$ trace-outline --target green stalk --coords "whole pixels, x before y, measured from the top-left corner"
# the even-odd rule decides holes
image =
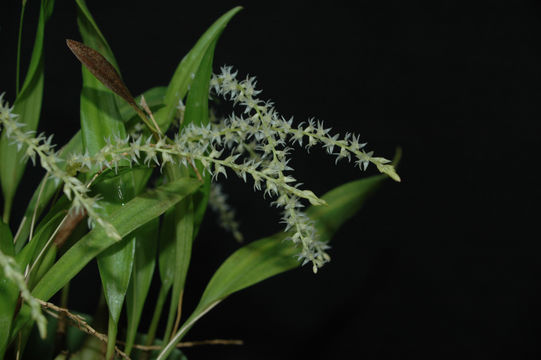
[[[20,85],[20,59],[21,55],[22,39],[22,33],[24,14],[27,0],[23,0],[22,3],[20,20],[19,24],[18,37],[17,50],[16,71],[16,93],[17,97],[19,95]]]
[[[12,201],[6,197],[5,196],[4,202],[4,206],[3,221],[5,224],[9,224],[10,215],[12,203]]]
[[[108,337],[106,354],[105,359],[108,360],[112,360],[114,359],[115,351],[116,340],[118,328],[117,324],[111,316],[109,316],[108,329]]]
[[[162,312],[168,294],[171,287],[166,287],[162,285],[160,289],[153,315],[147,334],[145,345],[149,346],[153,344],[156,334],[157,329]],[[151,352],[144,352],[142,359],[148,358]]]

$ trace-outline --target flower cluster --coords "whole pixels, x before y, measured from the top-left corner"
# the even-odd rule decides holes
[[[46,137],[43,133],[36,136],[34,131],[24,131],[25,124],[17,121],[17,115],[12,112],[13,108],[3,101],[3,93],[0,96],[0,126],[3,127],[7,137],[16,145],[19,151],[24,150],[25,156],[31,159],[35,166],[36,157],[39,158],[41,166],[47,171],[48,177],[58,184],[63,182],[63,191],[67,198],[72,201],[72,211],[79,212],[85,211],[93,222],[97,223],[104,228],[108,236],[120,239],[120,235],[112,225],[103,219],[99,212],[100,207],[97,201],[97,198],[88,196],[89,189],[77,178],[65,171],[61,165],[62,160],[54,150],[54,145],[51,144],[52,136]]]
[[[262,191],[273,199],[272,204],[282,209],[282,219],[290,240],[301,247],[299,257],[304,263],[311,262],[315,271],[331,259],[326,252],[328,246],[319,240],[313,223],[302,211],[302,199],[307,200],[313,205],[321,205],[325,203],[309,190],[303,190],[292,174],[293,169],[288,164],[293,145],[309,148],[320,144],[328,153],[336,156],[336,162],[342,159],[353,160],[362,171],[371,163],[395,180],[400,180],[394,169],[386,159],[372,156],[372,152],[363,151],[366,144],[359,142],[359,136],[348,133],[344,136],[330,134],[330,129],[324,127],[323,123],[312,120],[294,127],[292,119],[286,120],[277,113],[271,102],[264,102],[256,97],[261,91],[256,89],[256,80],[249,77],[239,82],[230,67],[222,67],[221,73],[212,77],[211,87],[215,94],[228,99],[241,108],[240,115],[234,113],[220,122],[212,122],[204,126],[188,124],[172,139],[163,137],[156,141],[151,136],[145,139],[141,136],[109,139],[106,146],[93,156],[86,154],[74,154],[68,161],[69,165],[83,171],[91,169],[95,165],[101,168],[116,169],[124,160],[149,166],[153,165],[162,167],[169,162],[185,166],[196,167],[196,160],[216,180],[221,174],[227,177],[227,170],[232,171],[246,182],[250,178],[253,182],[254,189]],[[226,216],[223,212],[227,225],[235,234],[231,214]]]
[[[310,262],[315,272],[331,259],[326,252],[328,245],[320,241],[314,224],[303,211],[303,200],[315,205],[326,204],[310,190],[302,189],[300,183],[292,176],[293,170],[287,163],[294,146],[303,147],[307,150],[314,146],[319,145],[336,158],[336,162],[342,159],[353,160],[362,171],[372,162],[380,171],[397,181],[401,181],[389,161],[364,150],[366,143],[361,143],[358,135],[347,133],[343,136],[331,133],[331,128],[325,128],[323,123],[312,119],[298,125],[293,125],[293,119],[285,119],[279,115],[270,101],[263,101],[256,97],[262,92],[256,89],[256,79],[250,76],[240,82],[231,67],[222,67],[221,72],[212,76],[210,86],[215,95],[232,101],[239,114],[234,112],[227,118],[204,125],[186,124],[175,138],[134,135],[123,138],[115,137],[106,140],[106,146],[94,155],[84,154],[72,154],[67,161],[66,168],[75,171],[89,171],[93,169],[117,169],[121,166],[139,164],[162,167],[168,163],[194,168],[199,165],[216,180],[221,175],[226,176],[229,169],[246,182],[251,179],[254,188],[272,199],[271,203],[282,210],[282,219],[289,239],[300,248],[299,258],[304,264]],[[51,138],[46,139],[42,134],[34,139],[34,133],[21,131],[22,126],[0,98],[0,119],[8,134],[19,147],[25,147],[26,155],[34,161],[36,154],[51,178],[63,182],[65,195],[73,201],[73,207],[77,210],[85,209],[92,220],[107,228],[107,224],[95,210],[99,207],[95,198],[87,197],[88,187],[58,166],[60,161],[52,149]],[[211,204],[217,208],[223,225],[234,233],[235,238],[241,237],[231,209],[225,204],[223,195],[215,190],[211,195]],[[181,102],[178,108],[181,116],[185,108]],[[113,233],[114,229],[110,224],[108,230]]]
[[[239,225],[235,218],[235,212],[230,206],[227,202],[227,195],[223,191],[221,185],[217,183],[212,184],[209,195],[208,202],[210,208],[218,214],[220,226],[231,233],[235,239],[239,242],[243,242],[243,236],[239,229]]]

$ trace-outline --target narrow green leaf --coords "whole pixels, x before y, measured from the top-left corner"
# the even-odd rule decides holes
[[[42,0],[41,4],[37,30],[29,68],[23,85],[14,103],[14,108],[13,112],[19,115],[18,121],[26,124],[25,131],[36,130],[39,120],[43,93],[44,73],[44,61],[43,48],[45,25],[48,18],[51,14],[54,6],[54,1],[50,0]],[[14,197],[19,183],[24,172],[26,163],[28,159],[24,159],[24,152],[19,152],[16,145],[11,143],[4,132],[0,138],[0,162],[2,165],[2,170],[0,173],[0,180],[4,197],[4,213],[3,218],[6,223],[8,223]]]
[[[212,73],[213,60],[215,47],[218,39],[211,43],[202,59],[188,94],[186,102],[186,109],[182,126],[192,123],[199,125],[207,125],[209,122],[208,104],[210,80]],[[195,215],[194,222],[195,235],[198,233],[200,225],[203,219],[207,206],[211,183],[211,176],[207,171],[204,180],[204,184],[194,196]],[[203,167],[200,163],[196,163],[199,173],[203,173]]]
[[[26,7],[26,1],[22,1],[21,4],[21,8],[19,25],[18,36],[17,49],[16,72],[16,95],[18,95],[20,90],[20,73],[21,59],[22,37],[24,19],[24,15]]]
[[[180,179],[180,180],[167,184],[153,190],[149,190],[133,199],[110,215],[108,219],[112,225],[116,228],[121,236],[125,236],[149,221],[159,216],[187,196],[193,193],[201,184],[195,179]],[[98,226],[82,238],[65,253],[40,281],[32,291],[32,295],[46,301],[59,290],[70,280],[90,261],[104,250],[117,241],[105,235],[105,230]]]
[[[5,350],[9,342],[11,327],[18,296],[18,289],[16,285],[10,281],[7,280],[1,268],[0,270],[0,359],[4,357]],[[14,256],[13,240],[11,232],[8,226],[1,221],[0,222],[0,251],[4,254],[10,256]]]
[[[175,254],[174,262],[169,265],[173,268],[173,284],[169,312],[164,335],[164,339],[169,339],[171,334],[176,317],[181,315],[177,313],[179,304],[182,300],[186,278],[190,262],[192,249],[194,224],[193,202],[191,196],[177,205],[173,214],[173,222],[165,225],[174,226],[173,232],[175,241],[174,256]]]
[[[133,235],[136,239],[135,255],[135,259],[128,291],[126,295],[126,304],[128,325],[124,352],[129,355],[137,335],[137,330],[140,320],[147,295],[150,288],[156,262],[157,243],[156,238],[157,237],[159,221],[155,219],[136,230]]]
[[[36,230],[35,237],[17,254],[15,258],[21,269],[25,269],[36,257],[41,249],[45,244],[65,216],[65,212],[56,212],[49,218],[44,220]]]
[[[153,220],[180,201],[197,190],[200,184],[196,179],[181,179],[155,189],[149,190],[133,199],[110,216],[108,220],[118,231],[121,236],[125,236],[149,221]],[[48,300],[78,273],[85,266],[101,252],[116,242],[114,239],[107,237],[104,228],[96,227],[73,245],[40,280],[32,291],[32,295],[43,300]],[[23,305],[13,325],[12,334],[16,333],[27,326],[30,320],[30,307]]]
[[[168,354],[197,320],[223,299],[236,292],[278,274],[300,266],[295,257],[299,250],[290,241],[283,241],[286,235],[285,233],[279,233],[270,237],[259,240],[249,244],[236,251],[221,265],[212,278],[203,294],[197,307],[177,333],[160,354],[158,359],[164,360]],[[359,180],[342,185],[325,194],[322,198],[329,205],[308,208],[307,213],[315,222],[322,240],[328,241],[340,226],[358,211],[368,196],[387,178],[383,174]]]
[[[13,245],[13,239],[11,231],[7,225],[0,220],[0,251],[2,251],[5,255],[9,256],[13,256],[15,255]]]
[[[175,245],[174,258],[164,263],[163,259],[174,255],[170,254],[163,256],[161,265],[165,264],[173,274],[173,286],[168,316],[164,336],[164,340],[169,338],[176,322],[181,314],[181,305],[186,276],[188,271],[194,234],[198,229],[203,217],[207,202],[210,188],[210,176],[207,172],[204,184],[193,197],[178,204],[172,212],[164,221],[164,234],[173,235]],[[209,85],[212,69],[212,63],[216,40],[207,48],[195,75],[187,99],[184,120],[181,127],[191,123],[199,125],[205,125],[209,123],[208,108]],[[168,175],[173,178],[183,175],[169,170]],[[203,168],[199,164],[198,168],[201,173]],[[166,242],[171,240],[166,238]]]
[[[213,23],[181,61],[178,66],[168,86],[164,101],[164,107],[155,114],[156,120],[162,131],[166,131],[174,117],[176,109],[180,100],[184,98],[192,82],[192,77],[196,72],[208,48],[219,36],[233,16],[240,11],[243,7],[236,7],[223,15]]]
[[[113,136],[126,137],[126,131],[118,110],[118,103],[123,101],[98,80],[84,65],[82,68],[83,82],[80,111],[81,115],[81,127],[84,149],[92,155],[96,153],[106,145],[106,138]],[[101,54],[100,56],[107,62],[115,73],[119,74],[118,67],[113,54],[103,35],[94,21],[83,0],[76,0],[78,7],[78,13],[77,18],[79,30],[86,45],[90,47]]]

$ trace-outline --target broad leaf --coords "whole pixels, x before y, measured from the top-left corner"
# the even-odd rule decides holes
[[[114,346],[118,329],[118,324],[122,308],[128,287],[134,262],[135,250],[135,238],[131,233],[120,241],[111,246],[102,252],[98,257],[98,266],[100,275],[102,282],[105,298],[107,302],[109,315],[108,347],[113,349],[109,351],[114,351]]]
[[[285,233],[280,233],[273,236],[256,241],[245,246],[235,252],[221,265],[212,278],[203,294],[197,307],[181,328],[160,354],[159,359],[163,360],[195,322],[222,300],[233,293],[260,282],[273,276],[300,266],[299,262],[293,257],[300,251],[289,241],[283,241],[286,235]],[[325,194],[322,198],[327,202],[328,206],[311,207],[306,213],[316,222],[316,226],[321,237],[325,241],[329,241],[338,228],[358,211],[368,196],[385,180],[386,176],[380,175],[363,179],[342,185]]]

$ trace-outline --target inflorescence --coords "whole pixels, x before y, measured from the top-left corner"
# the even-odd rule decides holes
[[[95,154],[72,154],[67,161],[67,166],[78,171],[87,171],[98,168],[118,169],[127,160],[131,164],[162,167],[168,163],[195,168],[196,164],[202,165],[204,172],[212,175],[213,180],[217,180],[220,174],[227,176],[227,170],[232,171],[246,182],[250,179],[255,190],[259,190],[273,199],[272,204],[282,210],[282,221],[288,234],[288,239],[300,247],[299,259],[305,264],[311,261],[314,272],[331,259],[327,253],[328,245],[319,240],[313,221],[303,212],[303,200],[315,205],[326,204],[310,190],[303,190],[292,174],[293,170],[288,164],[293,145],[308,149],[318,144],[329,154],[336,156],[336,162],[342,159],[352,160],[361,170],[365,170],[370,163],[375,164],[379,171],[388,175],[396,181],[401,181],[388,159],[373,157],[373,153],[364,151],[365,143],[360,142],[359,136],[347,133],[342,137],[338,134],[330,135],[331,128],[325,128],[323,123],[312,119],[298,125],[293,125],[293,119],[285,119],[278,114],[270,101],[263,101],[256,97],[261,91],[256,89],[256,79],[250,76],[240,82],[231,67],[222,67],[220,73],[212,77],[210,85],[213,93],[233,102],[240,114],[234,112],[222,121],[201,125],[188,124],[172,139],[163,136],[156,140],[150,135],[147,139],[141,135],[107,139],[107,145]],[[59,159],[52,150],[50,140],[41,135],[34,139],[33,133],[24,132],[7,106],[2,105],[0,119],[8,134],[19,147],[25,146],[27,156],[34,160],[36,153],[41,160],[41,164],[54,180],[63,182],[65,195],[73,200],[75,209],[85,209],[91,219],[103,226],[107,226],[96,211],[97,201],[87,196],[88,188],[75,177],[69,175],[58,166]],[[237,226],[231,229],[236,237],[240,234]]]

